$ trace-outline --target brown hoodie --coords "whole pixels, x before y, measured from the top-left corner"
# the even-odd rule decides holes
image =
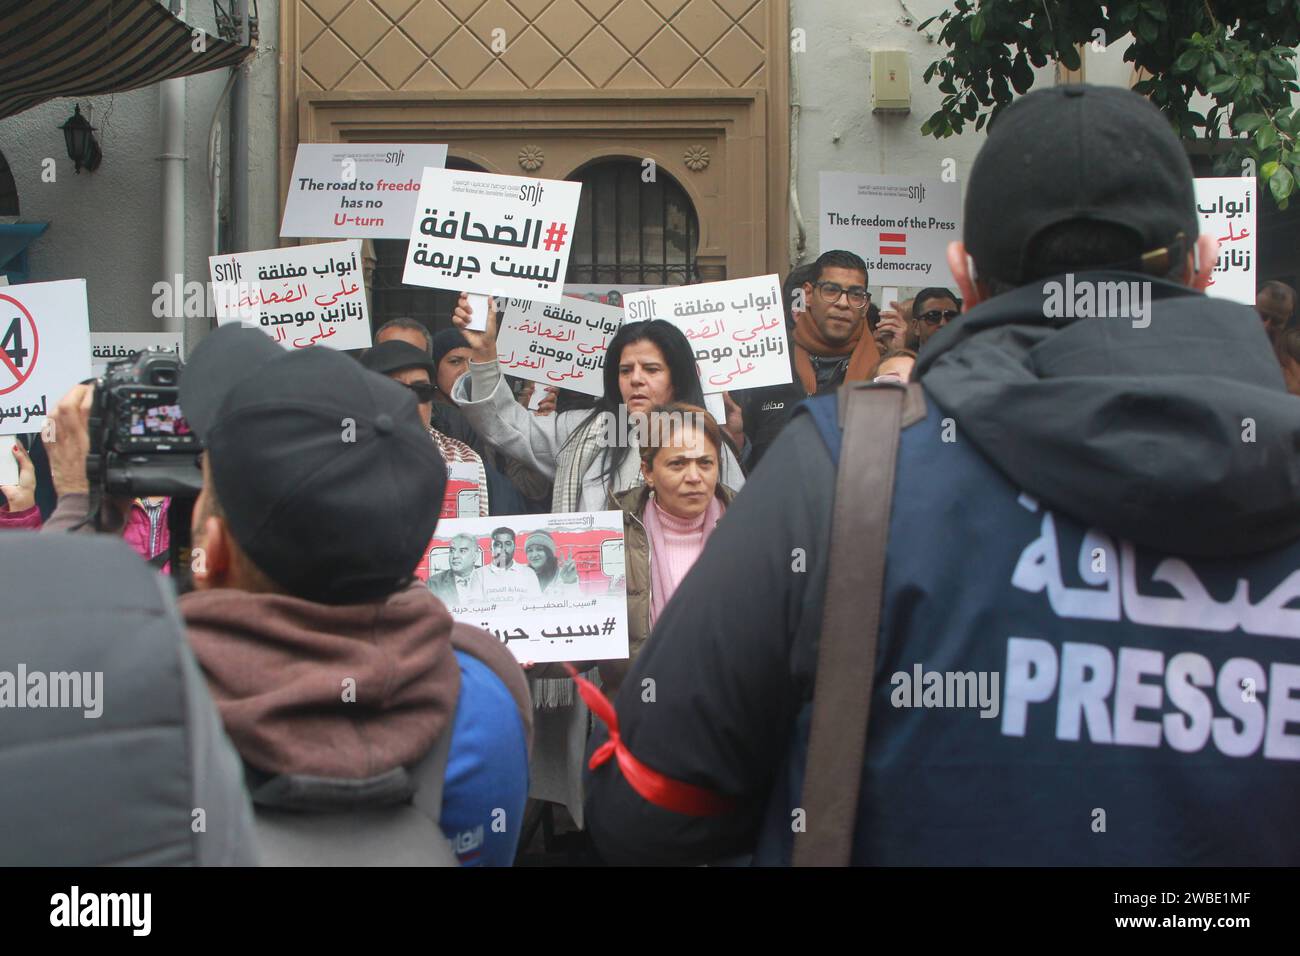
[[[461,649],[484,661],[511,690],[531,741],[531,708],[523,675],[510,653],[486,633],[453,622],[445,606],[418,582],[382,601],[351,605],[323,605],[288,596],[221,589],[189,593],[178,601],[194,648],[229,736],[246,762],[263,772],[354,779],[373,777],[421,759],[452,720],[459,686],[459,668],[453,649]]]

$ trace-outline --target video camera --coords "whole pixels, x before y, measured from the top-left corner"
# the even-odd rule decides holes
[[[109,363],[103,376],[96,381],[88,424],[90,445],[87,461],[87,476],[92,498],[92,514],[98,528],[102,515],[99,505],[106,498],[170,497],[168,512],[169,548],[165,553],[178,590],[188,590],[190,563],[190,522],[194,503],[204,483],[200,464],[201,443],[184,418],[179,403],[180,359],[170,351],[152,349]],[[161,567],[162,554],[154,562]]]

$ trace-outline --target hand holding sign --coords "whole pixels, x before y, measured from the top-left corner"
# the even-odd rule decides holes
[[[455,326],[459,328],[469,343],[472,351],[471,360],[478,363],[494,362],[497,358],[496,340],[498,325],[498,317],[494,299],[488,297],[486,326],[480,331],[474,331],[475,318],[469,294],[462,292],[453,313],[452,319]]]

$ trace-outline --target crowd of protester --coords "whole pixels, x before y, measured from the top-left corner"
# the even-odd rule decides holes
[[[1299,412],[1300,340],[1295,289],[1275,280],[1260,285],[1254,324],[1244,308],[1202,295],[1216,249],[1197,233],[1188,163],[1162,118],[1131,93],[1080,87],[1032,94],[1004,112],[970,177],[963,241],[949,254],[957,290],[929,286],[902,300],[873,303],[867,262],[837,249],[790,270],[783,287],[791,382],[727,395],[725,422],[707,412],[689,340],[668,321],[625,322],[608,344],[601,395],[593,400],[551,388],[532,411],[533,384],[510,381],[498,365],[494,306],[480,332],[463,294],[446,330],[409,317],[385,322],[359,357],[318,347],[287,353],[259,331],[220,327],[198,343],[182,373],[181,408],[203,444],[202,488],[193,513],[193,590],[175,600],[186,639],[167,637],[204,680],[186,686],[187,707],[217,713],[204,788],[221,790],[192,858],[209,862],[509,865],[562,807],[577,832],[578,861],[628,863],[790,862],[824,607],[840,432],[834,396],[844,385],[923,386],[922,415],[901,437],[880,625],[882,675],[919,659],[1011,674],[988,635],[1017,625],[1037,634],[1052,624],[994,587],[1031,574],[1007,530],[1051,513],[1072,541],[1130,539],[1155,553],[1213,558],[1229,577],[1292,573],[1300,527]],[[889,686],[878,678],[853,853],[855,863],[1202,862],[1298,861],[1292,837],[1264,848],[1267,827],[1243,819],[1217,831],[1212,806],[1263,818],[1282,793],[1275,768],[1255,758],[1249,773],[1160,753],[1149,763],[1085,754],[1061,758],[1061,730],[1016,749],[1016,731],[978,735],[980,721],[883,705]],[[412,580],[440,516],[466,517],[458,479],[476,492],[475,517],[618,510],[623,516],[629,659],[522,665],[495,639],[446,610],[506,585],[540,596],[573,593],[578,572],[549,532],[495,528],[489,557],[468,534],[451,538],[446,568]],[[58,441],[16,444],[19,483],[1,487],[0,529],[44,534],[6,537],[5,553],[40,564],[59,531],[89,534],[98,507],[129,549],[167,574],[167,498],[98,502],[85,475],[92,384],[72,390],[50,415]],[[1121,271],[1156,287],[1151,330],[1114,319],[1047,324],[1038,287],[1049,276]],[[1142,821],[1166,812],[1173,837],[1101,846],[1072,831],[1052,847],[1053,815],[1087,763],[1094,786],[1134,802]],[[1060,175],[1042,128],[1082,123],[1146,143],[1144,164],[1101,153],[1092,174],[1110,183],[1102,222],[1079,217],[1081,180]],[[586,760],[601,747],[662,774],[660,789],[714,793],[718,806],[698,816],[657,798],[610,759]],[[1190,653],[1194,639],[1131,612],[1120,642]],[[678,426],[611,444],[606,423],[662,414]],[[147,576],[116,573],[122,608],[150,602]],[[162,746],[141,757],[180,775],[191,762]],[[1224,445],[1244,415],[1260,423],[1258,443]],[[109,846],[92,859],[37,839],[65,864],[119,859]],[[571,674],[608,697],[597,720]],[[168,820],[161,797],[127,789],[113,800],[140,800]],[[1230,426],[1193,436],[1187,423],[1226,417]],[[1085,715],[1092,743],[1112,732]],[[120,838],[123,858],[142,843],[139,833]],[[355,438],[340,446],[340,420],[353,422]],[[127,561],[116,551],[86,551],[97,560]],[[1054,613],[1061,582],[1045,579]]]

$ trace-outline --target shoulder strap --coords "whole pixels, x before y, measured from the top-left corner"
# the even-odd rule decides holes
[[[840,387],[838,399],[843,440],[839,455],[833,512],[828,575],[814,689],[813,709],[801,802],[807,830],[794,836],[794,866],[843,866],[849,863],[855,831],[862,772],[865,755],[878,639],[886,552],[899,435],[903,425],[924,416],[924,400],[919,384],[903,388],[855,382]]]

